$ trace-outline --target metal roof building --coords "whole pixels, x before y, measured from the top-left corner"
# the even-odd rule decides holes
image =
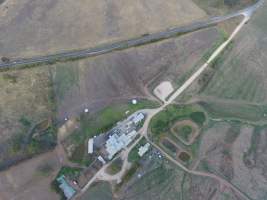
[[[132,119],[132,121],[136,124],[140,123],[145,117],[143,113],[139,113],[135,115],[134,115]]]
[[[94,139],[92,138],[91,137],[88,141],[88,154],[92,154],[93,153],[93,149]]]
[[[147,143],[145,145],[140,147],[138,151],[138,154],[141,158],[149,149],[150,145],[151,144]]]
[[[62,190],[64,194],[67,199],[68,200],[70,199],[75,195],[76,191],[69,185],[65,179],[65,177],[66,176],[62,175],[58,178],[57,177],[57,181],[60,185],[59,186],[61,190]]]
[[[131,143],[131,142],[135,137],[137,134],[137,132],[135,130],[126,135],[127,134],[123,134],[119,135],[115,133],[116,134],[111,135],[107,141],[106,142],[106,150],[108,153],[108,159],[111,160],[116,153],[117,153],[124,148],[128,146],[127,145]]]

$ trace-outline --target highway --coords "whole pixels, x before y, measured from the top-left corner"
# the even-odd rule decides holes
[[[201,21],[193,23],[189,25],[174,28],[166,30],[161,32],[149,34],[145,34],[137,38],[117,42],[110,44],[106,44],[93,48],[84,49],[80,50],[66,51],[49,55],[39,56],[34,57],[30,58],[22,58],[12,59],[8,62],[5,63],[0,61],[0,70],[6,70],[18,67],[33,66],[42,64],[46,64],[53,63],[59,61],[63,61],[95,56],[108,53],[113,51],[125,49],[142,45],[149,44],[149,43],[178,36],[179,35],[195,31],[201,29],[216,25],[217,24],[226,20],[242,15],[246,13],[249,15],[254,12],[254,11],[262,2],[262,0],[254,5],[243,10],[224,16],[215,17],[208,19],[205,21]]]

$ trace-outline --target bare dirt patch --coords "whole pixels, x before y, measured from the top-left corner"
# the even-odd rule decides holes
[[[75,120],[77,119],[69,119],[66,123],[61,126],[58,130],[57,136],[59,141],[63,141],[64,140],[77,128],[78,128],[79,123]]]
[[[166,99],[174,90],[172,85],[171,82],[167,81],[163,81],[165,82],[162,82],[155,88],[153,92],[154,92],[155,96],[157,96],[160,100],[165,101]]]
[[[58,200],[59,196],[54,192],[50,189],[50,184],[60,167],[59,161],[57,156],[55,152],[50,152],[39,156],[13,167],[6,171],[0,173],[0,194],[1,200],[19,199],[22,200],[36,199],[37,198],[41,200],[48,200],[46,199],[54,200]],[[43,164],[48,164],[51,170],[47,173],[43,173],[42,168]]]
[[[188,153],[183,151],[179,153],[181,154],[178,155],[178,159],[185,163],[189,161],[191,159],[191,155]]]
[[[197,124],[196,124],[190,120],[183,120],[175,123],[171,129],[172,134],[176,137],[182,142],[187,145],[191,145],[195,140],[197,136],[198,138],[199,133],[199,129]]]
[[[103,43],[125,39],[183,24],[205,17],[205,13],[190,0],[171,0],[167,1],[159,0],[138,0],[134,1],[128,0],[94,0],[88,1],[78,0],[74,1],[70,0],[8,0],[0,8],[0,55],[4,56],[13,57],[30,56],[34,55],[52,53],[56,51],[84,48],[95,46]]]

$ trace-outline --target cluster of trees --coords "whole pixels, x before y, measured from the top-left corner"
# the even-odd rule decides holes
[[[1,61],[5,63],[6,63],[10,62],[10,58],[6,57],[1,57]]]

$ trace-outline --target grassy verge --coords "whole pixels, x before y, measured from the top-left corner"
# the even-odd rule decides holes
[[[81,170],[80,168],[76,168],[65,166],[63,166],[58,173],[57,177],[62,176],[60,175],[65,175],[63,176],[67,177],[71,179],[74,179],[76,177],[80,174]]]
[[[52,149],[56,146],[56,127],[52,122],[46,129],[40,132],[37,132],[36,128],[36,124],[33,125],[27,124],[27,126],[25,126],[14,135],[5,142],[2,147],[6,152],[0,158],[0,170],[3,170],[24,160],[31,158],[36,155],[43,153]],[[33,133],[39,133],[41,134],[33,138]],[[26,121],[23,122],[26,125]],[[28,122],[31,123],[33,122]]]
[[[184,126],[175,128],[175,130],[174,128],[175,132],[177,132],[184,141],[189,142],[190,139],[192,135],[192,131],[193,131],[192,127],[188,125],[186,125]]]
[[[59,99],[63,99],[68,90],[72,87],[78,83],[79,79],[78,68],[78,64],[77,66],[76,63],[72,65],[70,64],[57,64],[55,67],[54,78],[55,92],[59,98]]]
[[[212,44],[211,48],[210,48],[204,52],[203,51],[203,55],[195,65],[195,66],[185,73],[185,75],[181,76],[175,81],[177,85],[182,85],[193,73],[195,71],[203,64],[207,61],[212,54],[223,42],[227,40],[228,37],[223,30],[219,29],[218,28],[218,32],[219,36],[217,40]]]
[[[104,182],[101,182],[97,183],[91,187],[81,196],[80,200],[90,200],[88,199],[97,200],[112,200],[113,198],[112,192],[111,188],[109,184]]]
[[[112,162],[108,167],[107,170],[108,173],[112,175],[116,174],[121,170],[123,163],[123,161],[119,158],[118,158],[113,161]]]
[[[117,122],[122,120],[124,119],[131,114],[139,110],[147,108],[154,108],[158,106],[159,106],[157,102],[154,102],[146,100],[140,100],[138,104],[134,105],[130,103],[113,105],[105,108],[94,116],[86,115],[85,114],[81,116],[80,121],[81,127],[83,134],[87,137],[92,137],[99,134],[107,131],[111,129]],[[128,111],[128,114],[125,113]]]
[[[127,183],[133,176],[137,171],[140,166],[141,165],[137,162],[135,162],[131,167],[125,174],[123,177],[121,182],[117,185],[116,190],[118,190],[125,184],[123,183]]]
[[[147,142],[145,138],[142,138],[139,142],[130,152],[128,156],[128,161],[134,163],[134,162],[138,162],[139,161],[141,157],[138,155],[138,151],[140,147],[141,146],[145,145]]]
[[[267,110],[267,106],[256,105],[248,104],[235,104],[227,103],[207,102],[201,102],[200,105],[203,106],[206,111],[214,118],[220,118],[237,120],[247,122],[253,123],[257,123],[266,122],[267,118],[266,117]]]

